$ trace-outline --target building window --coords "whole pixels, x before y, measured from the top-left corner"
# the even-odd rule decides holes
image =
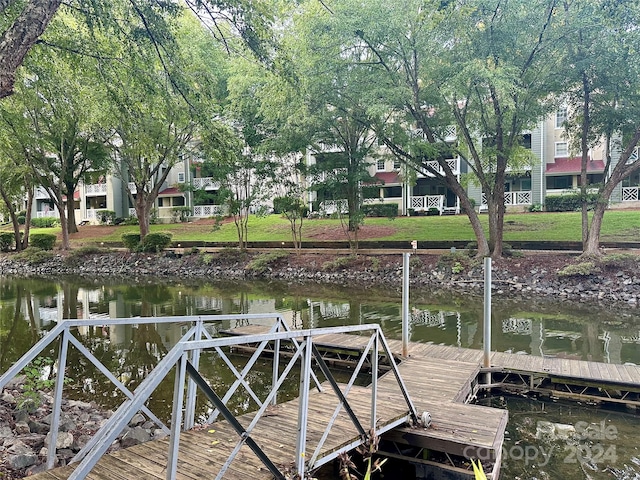
[[[183,172],[179,172],[178,175],[178,183],[184,183],[185,181],[185,173]]]
[[[385,169],[385,160],[377,160],[376,165],[376,170],[379,171],[384,171]]]
[[[393,165],[393,169],[396,170],[400,170],[401,166],[401,161],[398,159],[394,159]]]
[[[557,158],[564,158],[568,157],[569,153],[568,148],[568,143],[566,142],[556,142],[555,145],[555,152],[554,156]]]
[[[555,122],[555,128],[559,129],[564,127],[564,123],[567,119],[567,109],[566,107],[562,107],[556,111]]]
[[[564,175],[566,176],[548,177],[546,179],[546,188],[549,190],[564,190],[571,189],[573,185],[573,177],[570,175]]]

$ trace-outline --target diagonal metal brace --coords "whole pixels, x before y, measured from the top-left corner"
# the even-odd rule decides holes
[[[222,401],[222,400],[189,361],[186,362],[186,370],[188,374],[195,382],[205,395],[221,413],[223,417],[233,428],[277,480],[286,480],[285,476],[271,461],[268,457],[238,421],[234,415]]]
[[[358,419],[336,381],[326,363],[322,357],[315,344],[312,344],[313,354],[316,361],[323,373],[325,377],[329,382],[339,400],[343,405],[352,422],[361,436],[367,436],[367,433]]]

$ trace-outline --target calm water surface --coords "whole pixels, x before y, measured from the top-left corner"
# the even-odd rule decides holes
[[[270,282],[170,283],[165,281],[130,284],[68,280],[61,281],[1,278],[0,283],[0,371],[4,371],[61,318],[121,318],[125,317],[280,312],[295,329],[373,323],[380,324],[388,338],[401,339],[401,307],[399,290],[341,288],[312,285],[302,287]],[[531,400],[497,399],[510,409],[510,424],[502,478],[595,479],[605,478],[640,479],[640,455],[637,449],[640,422],[635,414],[611,412],[573,405],[542,404]],[[549,355],[614,363],[640,363],[640,320],[636,314],[549,301],[518,302],[493,298],[493,350],[534,355]],[[77,333],[83,341],[122,380],[134,387],[184,332],[181,325],[140,325],[86,329]],[[458,295],[436,296],[424,291],[413,291],[411,295],[411,340],[482,349],[482,298]],[[104,406],[115,406],[121,401],[111,387],[100,382],[80,360],[72,358],[70,377],[84,379],[70,386],[78,397],[101,398]],[[580,427],[577,436],[558,439],[542,435],[556,424],[601,424],[616,428],[615,438],[607,437],[602,452],[595,442],[581,447]],[[155,393],[161,416],[170,413],[172,385],[170,381]],[[210,356],[206,374],[213,382],[224,383],[229,379],[220,377],[219,358]],[[257,390],[269,388],[269,367],[265,364],[263,373],[257,369],[251,380]],[[518,459],[518,446],[534,445],[539,455],[535,460]],[[239,394],[231,408],[242,410],[252,408],[250,399]],[[542,454],[545,442],[553,452],[546,461]],[[576,462],[571,463],[572,447]],[[563,432],[570,427],[558,427]]]

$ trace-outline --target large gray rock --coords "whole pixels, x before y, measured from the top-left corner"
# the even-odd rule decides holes
[[[145,416],[139,413],[136,413],[130,420],[128,426],[133,427],[138,426],[146,422],[146,420]]]
[[[10,455],[7,460],[8,465],[15,470],[20,470],[25,468],[36,464],[38,460],[37,454],[33,453],[27,454]]]
[[[56,449],[64,449],[69,448],[73,445],[74,439],[73,435],[68,432],[59,431],[56,443]],[[45,439],[44,443],[46,447],[49,447],[51,440],[51,433],[48,433]]]
[[[144,429],[140,427],[135,427],[128,431],[122,438],[120,442],[121,446],[126,448],[127,447],[143,443],[149,441],[151,437],[149,432]]]

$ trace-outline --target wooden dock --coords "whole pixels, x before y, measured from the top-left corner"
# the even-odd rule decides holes
[[[491,457],[496,460],[489,478],[498,479],[501,453],[508,416],[508,411],[466,403],[477,393],[483,352],[464,348],[416,343],[411,343],[408,356],[399,365],[401,376],[419,413],[425,411],[430,413],[433,422],[429,428],[402,426],[385,433],[382,438],[381,452],[391,457],[401,458],[428,468],[450,468],[463,477],[473,478],[467,464],[454,461],[454,465],[444,465],[430,458],[426,452],[440,452],[447,458]],[[590,395],[589,385],[612,386],[611,391],[624,390],[626,397],[615,401],[634,402],[640,392],[640,367],[502,353],[492,354],[491,374],[502,382],[514,376],[521,379],[519,387],[528,391],[547,387],[544,381],[573,386],[583,385],[573,392],[577,395]],[[202,429],[182,433],[177,479],[214,478],[237,442],[237,435],[224,420]],[[165,479],[168,447],[167,439],[146,443],[104,456],[86,478],[107,480],[144,479]],[[276,465],[288,468],[295,462],[296,422],[298,403],[297,399],[277,405],[258,424],[252,435]],[[407,415],[395,381],[388,372],[378,382],[378,416],[381,425]],[[336,397],[315,391],[310,397],[308,443],[316,445],[336,405]],[[245,444],[224,478],[237,479],[268,479],[273,477]],[[364,348],[368,339],[357,335],[321,335],[315,340],[318,348],[343,354],[356,353]],[[350,442],[359,435],[343,411],[332,431],[321,456]],[[371,406],[371,388],[354,386],[348,397],[357,413],[366,417]],[[38,474],[33,478],[50,480],[67,478],[74,467],[69,466]],[[248,326],[227,333],[242,335],[265,332],[263,326]],[[389,345],[393,352],[401,352],[401,341],[390,340]],[[250,421],[251,416],[242,416],[238,418],[244,426]],[[499,386],[494,379],[493,387]]]

